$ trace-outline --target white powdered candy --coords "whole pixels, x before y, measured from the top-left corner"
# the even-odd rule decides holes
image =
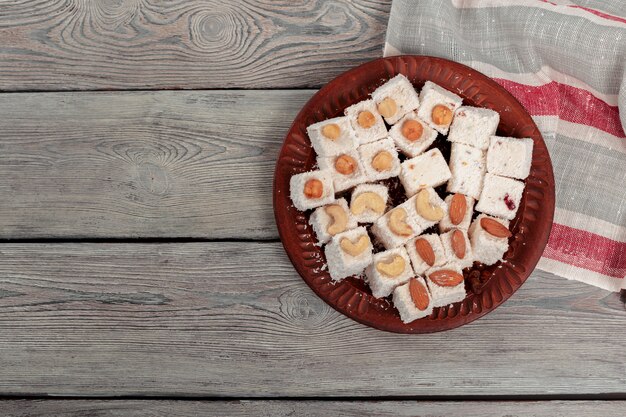
[[[466,231],[459,229],[452,229],[440,236],[448,261],[456,264],[461,268],[466,268],[472,265],[474,260],[471,245]],[[463,251],[457,254],[453,240],[456,236],[460,236],[462,244]]]
[[[372,264],[367,267],[365,271],[365,275],[368,283],[372,291],[372,295],[377,298],[381,298],[390,295],[397,286],[406,282],[414,275],[410,262],[409,257],[404,247],[400,247],[374,254]]]
[[[373,181],[386,179],[398,176],[401,169],[399,157],[392,138],[385,138],[385,139],[363,145],[358,148],[358,151],[364,166],[365,173],[368,181]]]
[[[420,93],[420,106],[418,110],[418,116],[436,130],[443,134],[447,134],[449,128],[454,116],[454,112],[461,106],[463,98],[427,80]]]
[[[376,106],[373,100],[364,100],[345,109],[345,114],[349,120],[359,144],[363,144],[373,142],[387,137],[387,130],[381,115],[377,111]]]
[[[498,175],[522,180],[527,178],[530,172],[532,162],[533,140],[529,138],[518,138],[491,136],[487,159],[487,172]]]
[[[486,231],[481,224],[482,219],[489,219],[499,223],[506,229],[508,229],[509,221],[480,214],[471,225],[468,231],[473,253],[475,260],[486,265],[492,265],[503,259],[503,255],[507,251],[509,246],[507,236],[502,237],[496,236]]]
[[[498,113],[489,109],[467,106],[462,106],[457,109],[449,132],[448,141],[452,142],[461,143],[475,147],[482,150],[486,150],[489,146],[489,142],[490,136],[495,135],[499,123],[500,117]]]
[[[359,223],[371,223],[375,221],[385,213],[388,199],[388,188],[380,184],[360,184],[352,190],[350,208],[351,213]]]
[[[313,124],[307,127],[307,133],[311,141],[311,143],[318,157],[329,156],[335,155],[355,149],[357,145],[357,140],[349,121],[348,117],[338,117]]]
[[[464,282],[462,278],[462,269],[454,263],[449,263],[439,267],[433,267],[426,272],[426,279],[432,298],[433,307],[439,307],[448,305],[456,302],[461,301],[465,298],[466,294]],[[442,276],[449,276],[448,272],[452,272],[461,275],[460,281],[454,285],[446,284]]]
[[[338,281],[350,276],[360,274],[372,261],[372,256],[373,248],[365,227],[359,227],[354,229],[335,235],[325,247],[325,253],[330,275],[333,280]]]
[[[355,150],[350,150],[332,157],[317,157],[318,165],[321,170],[327,170],[331,172],[335,192],[340,192],[346,190],[366,181],[366,174],[359,153]]]
[[[418,275],[423,275],[429,268],[444,265],[447,261],[444,249],[439,235],[433,234],[426,234],[417,236],[406,243],[405,247],[410,257],[414,272]],[[433,256],[433,259],[428,259],[428,256]],[[420,252],[424,253],[424,258],[420,253]],[[431,262],[432,260],[432,265],[428,264]]]
[[[399,177],[402,184],[408,197],[415,195],[421,189],[427,187],[436,187],[446,183],[451,178],[451,172],[440,150],[435,148],[416,157],[406,160],[401,164],[402,168]]]
[[[453,228],[457,228],[459,229],[466,230],[469,228],[472,216],[473,215],[474,199],[470,197],[461,194],[460,196],[465,203],[465,213],[461,221],[457,224],[453,224],[450,215],[451,206],[454,195],[448,195],[444,200],[448,207],[448,211],[444,217],[439,224],[439,232],[443,233]]]
[[[476,206],[476,210],[480,212],[512,221],[518,210],[525,184],[520,181],[487,173],[485,177],[483,189],[479,200]]]
[[[330,240],[335,235],[354,228],[358,226],[356,218],[352,214],[349,209],[345,199],[341,198],[328,205],[316,208],[310,217],[309,221],[315,233],[319,243],[323,244]]]
[[[405,202],[392,209],[383,216],[378,219],[372,226],[371,231],[376,237],[387,249],[391,249],[403,245],[410,239],[418,234],[423,230],[416,221],[417,215],[415,211],[414,199],[410,199]]]
[[[409,157],[415,157],[422,153],[431,146],[437,137],[437,132],[431,127],[417,116],[416,112],[410,112],[395,124],[389,131],[389,135],[394,141],[399,150],[405,155]]]
[[[418,108],[419,104],[419,97],[410,81],[403,74],[399,74],[376,89],[371,95],[375,103],[380,114],[384,117],[385,121],[391,125],[395,123],[406,114]]]
[[[431,314],[433,310],[432,298],[424,279],[420,277],[412,278],[406,283],[397,287],[393,293],[393,302],[400,315],[401,319],[404,323],[409,323],[421,318],[425,317]],[[412,295],[412,292],[416,294],[418,301],[417,303]],[[418,302],[424,303],[418,309]]]
[[[484,177],[486,169],[486,155],[482,150],[466,145],[458,143],[453,143],[451,147],[451,153],[449,165],[451,173],[451,178],[447,185],[447,191],[453,193],[460,193],[476,199],[479,198],[482,190]]]
[[[290,179],[290,196],[295,207],[299,210],[303,211],[331,203],[334,199],[334,189],[331,172],[327,170],[320,170],[318,171],[312,171],[294,175]]]

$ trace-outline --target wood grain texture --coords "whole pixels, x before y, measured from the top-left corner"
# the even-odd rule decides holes
[[[396,401],[367,402],[351,401],[342,402],[330,401],[220,401],[205,402],[199,401],[162,401],[140,400],[129,401],[83,400],[13,400],[0,402],[5,417],[45,417],[52,416],[75,417],[137,417],[141,416],[162,417],[194,417],[198,416],[231,417],[261,416],[274,417],[302,416],[311,417],[346,417],[350,416],[373,417],[599,417],[623,417],[626,401],[613,401],[607,402],[593,401],[489,402],[430,402]]]
[[[335,312],[312,293],[295,274],[279,243],[215,243],[139,244],[4,244],[0,246],[0,348],[2,360],[1,394],[41,394],[93,396],[134,395],[187,396],[410,396],[443,395],[626,394],[626,364],[624,357],[626,311],[619,295],[538,272],[501,308],[477,322],[448,332],[428,335],[398,335],[367,328]]]
[[[314,91],[184,91],[107,93],[46,93],[0,94],[0,195],[8,197],[0,199],[0,238],[37,238],[58,237],[73,238],[182,237],[268,239],[277,238],[271,200],[274,165],[284,136],[296,113]]]
[[[250,0],[221,1],[217,0],[176,0],[165,2],[153,0],[129,0],[109,1],[87,0],[27,0],[16,2],[5,2],[0,9],[0,91],[49,90],[135,89],[274,88],[317,87],[349,68],[381,56],[386,26],[391,0],[308,0],[286,1]]]

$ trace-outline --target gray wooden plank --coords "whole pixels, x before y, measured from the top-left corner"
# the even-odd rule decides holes
[[[286,417],[290,416],[325,417],[329,416],[338,417],[350,416],[375,417],[551,417],[623,417],[626,401],[553,401],[521,402],[517,401],[503,402],[458,402],[370,401],[366,402],[358,401],[339,402],[335,401],[217,401],[205,402],[201,401],[101,400],[11,400],[0,402],[4,415],[8,417],[31,417],[46,416],[83,417],[96,415],[100,417],[168,416],[175,415],[180,417],[213,416],[217,417],[224,416],[233,417],[256,416]]]
[[[0,195],[8,197],[0,199],[0,238],[18,238],[79,237],[86,238],[173,237],[268,239],[277,238],[271,203],[273,170],[282,141],[295,115],[314,90],[290,91],[202,91],[51,93],[0,94]]]
[[[320,396],[535,395],[626,394],[626,362],[624,358],[626,310],[618,295],[538,271],[506,304],[477,322],[448,332],[429,335],[398,335],[367,328],[339,314],[315,296],[293,271],[279,243],[195,243],[157,244],[6,244],[0,245],[0,344],[2,371],[0,394],[36,394],[95,396],[130,395],[260,397],[291,396]]]
[[[385,32],[391,0],[305,0],[297,2],[271,2],[260,0],[219,1],[215,0],[180,0],[164,2],[126,0],[111,2],[45,0],[5,2],[0,10],[0,91],[121,89],[282,88],[319,86],[351,67],[381,56]]]

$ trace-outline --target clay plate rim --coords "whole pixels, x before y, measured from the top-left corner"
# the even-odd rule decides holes
[[[275,169],[273,192],[274,213],[281,241],[290,260],[302,278],[320,298],[336,310],[361,323],[382,330],[400,333],[428,333],[452,329],[471,322],[494,310],[514,293],[526,280],[538,262],[547,243],[553,220],[555,200],[553,169],[547,148],[536,125],[526,110],[511,94],[489,77],[467,66],[441,58],[411,55],[404,55],[379,59],[365,63],[338,76],[323,87],[306,103],[298,114],[285,138]],[[366,98],[376,87],[399,73],[406,75],[419,89],[426,80],[430,80],[460,95],[468,105],[490,108],[499,112],[501,119],[497,135],[532,138],[534,142],[533,158],[531,170],[516,218],[511,223],[513,236],[510,240],[510,249],[505,255],[505,262],[484,269],[491,276],[480,290],[469,289],[467,297],[462,301],[446,307],[435,308],[431,316],[406,324],[402,323],[397,312],[389,301],[374,298],[362,281],[353,277],[334,284],[327,271],[322,268],[326,260],[307,221],[309,215],[294,209],[289,196],[289,180],[292,175],[312,169],[315,163],[315,156],[306,133],[306,126],[342,114],[344,108]]]

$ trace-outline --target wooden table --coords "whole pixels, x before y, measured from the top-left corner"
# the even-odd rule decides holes
[[[271,195],[273,169],[281,141],[297,111],[320,86],[343,71],[381,55],[390,1],[357,0],[243,1],[56,0],[22,1],[0,1],[0,340],[0,414],[21,416],[74,415],[232,415],[513,416],[557,415],[596,416],[623,415],[626,404],[626,311],[619,295],[536,271],[520,291],[493,313],[475,323],[446,333],[408,336],[386,333],[362,326],[332,310],[311,292],[292,268],[279,241],[272,214]]]

